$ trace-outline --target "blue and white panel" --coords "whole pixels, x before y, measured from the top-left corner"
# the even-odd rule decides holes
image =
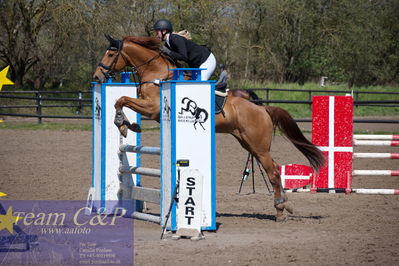
[[[95,83],[93,86],[93,91],[92,95],[93,99],[92,104],[93,107],[92,112],[92,170],[92,187],[90,192],[92,196],[91,200],[101,200],[101,186],[102,158],[101,154],[102,146],[102,115],[103,117],[102,107],[104,107],[102,103],[102,92],[101,94],[102,85]]]
[[[190,81],[172,81],[162,83],[161,105],[162,117],[161,139],[162,155],[162,174],[161,185],[163,194],[161,219],[163,219],[167,213],[178,176],[176,164],[177,160],[189,160],[189,165],[188,169],[198,170],[203,177],[202,216],[202,220],[201,225],[203,230],[216,230],[216,192],[215,169],[215,132],[214,109],[214,95],[212,82]],[[175,204],[173,207],[168,227],[176,231],[178,219],[177,215],[179,206]],[[162,225],[165,220],[161,220]],[[167,106],[169,104],[170,111]]]
[[[176,84],[176,111],[175,115],[176,123],[175,137],[176,143],[176,160],[183,159],[189,159],[190,162],[189,169],[197,169],[203,177],[202,220],[202,227],[210,229],[215,225],[214,217],[215,201],[213,198],[215,194],[215,177],[215,150],[214,135],[215,131],[214,116],[214,98],[210,83],[206,82],[202,83],[184,82],[180,82]]]
[[[103,84],[93,84],[93,159],[92,186],[91,193],[94,193],[94,207],[97,209],[106,207],[107,212],[111,212],[118,199],[118,193],[120,186],[120,180],[127,184],[139,184],[139,177],[135,175],[125,175],[120,178],[118,177],[119,163],[118,153],[120,144],[140,145],[139,135],[129,131],[126,139],[120,136],[119,130],[114,124],[115,109],[114,104],[122,96],[136,97],[136,85],[133,83],[105,83]],[[124,111],[128,119],[132,122],[140,123],[140,115],[125,107]],[[139,158],[137,154],[133,153],[127,153],[125,159],[132,165],[139,165]]]
[[[172,83],[163,83],[161,91],[160,103],[161,111],[160,109],[161,117],[161,134],[160,138],[161,154],[161,185],[160,183],[161,191],[160,213],[161,221],[161,225],[164,225],[166,221],[166,216],[169,210],[173,192],[172,189],[172,162],[176,160],[174,158],[172,161],[172,156],[175,152],[172,152],[173,147],[172,142],[172,119],[171,121],[172,113],[171,105],[172,103],[171,91]],[[168,227],[171,224],[169,218]],[[175,184],[176,179],[173,180]]]

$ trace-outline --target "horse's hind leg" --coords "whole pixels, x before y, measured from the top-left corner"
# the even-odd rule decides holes
[[[278,165],[272,159],[269,152],[265,152],[260,154],[255,154],[255,156],[260,162],[267,173],[274,190],[274,205],[277,212],[276,217],[276,221],[282,221],[286,218],[283,213],[285,207],[291,214],[293,210],[284,204],[287,200],[287,196],[286,196],[281,182],[281,178]]]
[[[262,107],[254,105],[251,103],[240,98],[233,97],[226,103],[227,107],[235,106],[232,109],[225,108],[227,116],[234,117],[234,113],[236,120],[230,123],[231,124],[235,125],[235,128],[229,132],[236,138],[245,149],[255,156],[267,173],[270,181],[274,189],[274,205],[277,211],[276,220],[280,221],[284,219],[283,212],[286,207],[289,212],[293,211],[285,205],[287,199],[282,186],[281,179],[277,164],[271,159],[270,150],[273,133],[273,122],[270,116],[266,112],[263,106]],[[219,123],[223,125],[221,121]],[[219,132],[224,132],[220,130]]]
[[[254,155],[256,159],[260,162],[262,166],[265,170],[273,187],[274,191],[274,205],[277,212],[276,217],[276,221],[281,221],[285,220],[285,216],[283,214],[285,207],[291,214],[293,210],[284,203],[288,200],[282,187],[281,178],[278,165],[272,159],[269,152],[270,144],[265,138],[257,138],[258,142],[251,142],[251,139],[241,134],[233,134],[243,147],[244,148]]]

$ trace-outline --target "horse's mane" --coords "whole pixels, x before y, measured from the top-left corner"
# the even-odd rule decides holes
[[[151,37],[135,36],[127,36],[123,38],[123,41],[129,41],[137,44],[150,49],[153,50],[158,51],[160,48],[160,43],[161,43],[159,39],[155,37]]]
[[[129,41],[147,48],[152,50],[155,51],[159,51],[160,49],[161,42],[158,38],[154,37],[133,36],[132,36],[127,36],[123,38],[123,41]],[[169,56],[161,52],[161,56],[167,60],[172,64],[180,68],[180,64],[174,60]]]

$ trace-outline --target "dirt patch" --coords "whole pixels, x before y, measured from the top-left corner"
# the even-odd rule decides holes
[[[268,194],[260,174],[256,171],[255,182],[256,194],[246,194],[252,191],[251,180],[244,183],[241,196],[237,194],[247,154],[239,145],[234,138],[228,135],[217,135],[217,232],[205,232],[206,240],[196,242],[185,240],[176,241],[170,240],[160,241],[161,226],[149,222],[135,221],[135,233],[134,260],[137,265],[285,265],[336,265],[383,264],[394,265],[399,263],[399,197],[378,195],[310,194],[290,194],[289,199],[295,210],[294,215],[289,215],[286,222],[276,224],[272,196]],[[2,129],[0,133],[0,191],[8,193],[10,199],[86,199],[91,180],[91,132],[79,131],[27,131]],[[298,163],[307,163],[302,155],[281,136],[275,136],[271,153],[279,164]],[[355,177],[354,187],[375,188],[399,188],[399,180],[395,177]],[[355,162],[356,169],[398,169],[398,164],[393,160],[371,159]],[[159,131],[143,132],[142,140],[144,145],[159,145]],[[160,160],[153,157],[144,157],[143,162],[146,167],[157,167]],[[375,151],[394,152],[394,147],[384,148],[363,148],[362,151]],[[142,181],[150,186],[157,186],[159,180],[149,178]],[[381,130],[397,130],[397,125],[391,125]],[[157,206],[150,206],[151,211],[157,212]],[[369,125],[369,130],[379,125]]]

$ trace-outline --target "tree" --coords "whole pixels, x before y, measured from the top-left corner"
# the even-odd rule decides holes
[[[233,79],[239,80],[289,82],[303,83],[327,75],[331,80],[348,82],[349,86],[358,85],[399,83],[399,2],[395,0],[344,0],[340,1],[324,0],[255,0],[251,1],[241,0],[134,0],[0,0],[0,65],[10,65],[11,78],[18,87],[49,89],[61,86],[72,88],[87,86],[96,67],[108,44],[103,35],[107,33],[119,39],[127,35],[153,35],[153,23],[160,18],[167,18],[173,21],[175,31],[185,29],[190,31],[195,42],[208,46],[216,56],[218,62],[223,62],[228,66]]]
[[[15,86],[18,87],[22,86],[25,75],[39,60],[37,53],[38,46],[38,38],[42,29],[50,20],[48,13],[51,8],[51,0],[10,0],[10,1],[0,1],[0,25],[1,29],[0,38],[0,57],[6,64],[10,65],[11,75],[11,79],[15,81]]]

